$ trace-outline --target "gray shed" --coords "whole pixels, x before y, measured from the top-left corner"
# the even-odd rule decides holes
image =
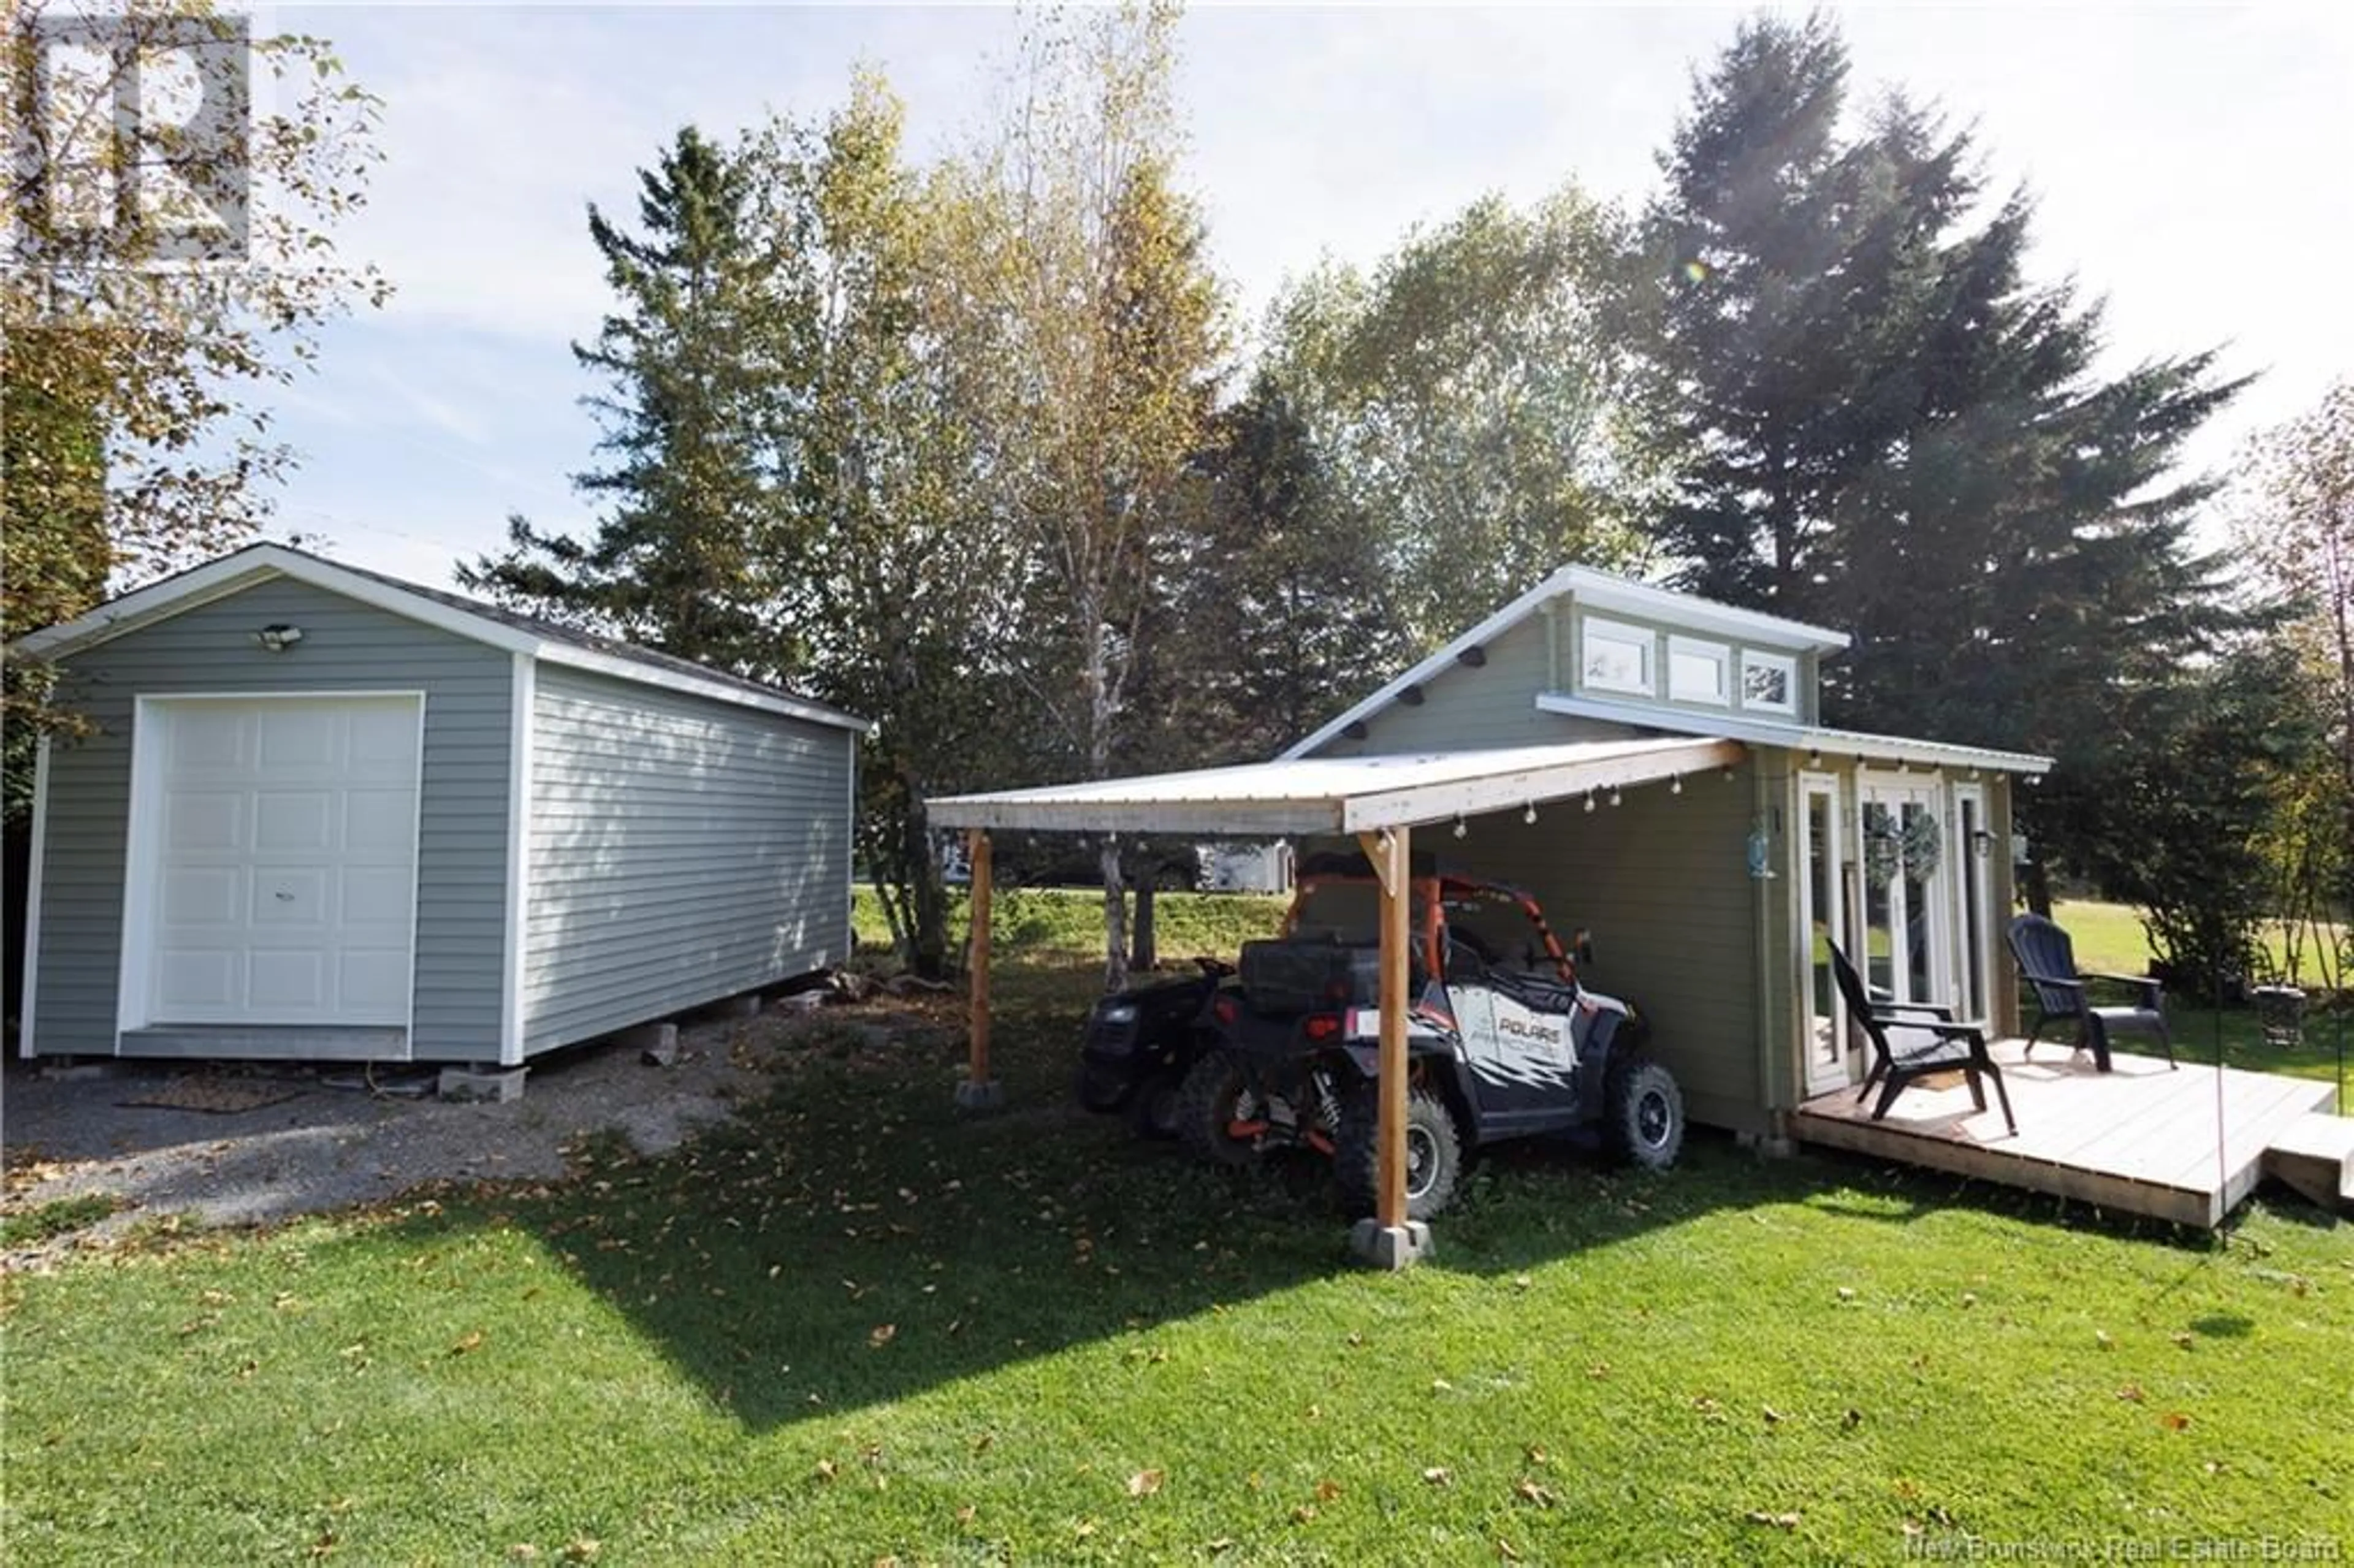
[[[58,666],[60,704],[90,720],[90,734],[41,746],[34,806],[20,1054],[499,1062],[503,1065],[838,963],[849,954],[852,842],[860,719],[781,690],[274,545],[255,546],[110,602],[82,619],[22,638],[8,652]]]

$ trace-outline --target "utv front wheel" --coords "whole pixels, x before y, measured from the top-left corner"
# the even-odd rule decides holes
[[[1460,1179],[1464,1158],[1455,1116],[1442,1097],[1426,1088],[1409,1088],[1405,1121],[1405,1160],[1406,1218],[1426,1221],[1443,1212],[1452,1200]],[[1371,1214],[1377,1211],[1379,1188],[1378,1089],[1368,1084],[1345,1102],[1335,1154],[1335,1170],[1345,1203],[1352,1213]]]
[[[1246,1164],[1256,1159],[1257,1140],[1265,1129],[1266,1105],[1243,1061],[1228,1051],[1211,1051],[1193,1065],[1178,1088],[1175,1110],[1175,1132],[1190,1150],[1207,1161],[1230,1167]]]
[[[1685,1113],[1679,1088],[1670,1071],[1655,1061],[1638,1060],[1618,1065],[1610,1075],[1605,1128],[1610,1151],[1615,1160],[1650,1171],[1662,1171],[1672,1165],[1681,1151],[1686,1130]]]

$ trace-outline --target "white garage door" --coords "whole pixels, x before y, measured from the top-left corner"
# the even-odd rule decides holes
[[[147,965],[150,1023],[406,1024],[409,1018],[420,750],[419,698],[369,697],[166,702],[149,707],[139,741],[157,745],[154,822],[153,938]]]

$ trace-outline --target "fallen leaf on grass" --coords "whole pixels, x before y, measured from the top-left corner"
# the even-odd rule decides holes
[[[2161,1425],[2169,1430],[2179,1432],[2186,1430],[2191,1424],[2191,1418],[2186,1414],[2179,1412],[2168,1412],[2160,1418]]]
[[[1744,1518],[1749,1522],[1787,1530],[1795,1530],[1800,1524],[1801,1517],[1797,1512],[1772,1512],[1753,1510],[1745,1513]]]
[[[1292,1521],[1299,1524],[1305,1524],[1314,1520],[1318,1514],[1318,1509],[1312,1504],[1304,1503],[1295,1507],[1290,1515]]]
[[[2128,1383],[2116,1390],[2115,1396],[2118,1400],[2138,1404],[2144,1402],[2146,1397],[2144,1390],[2137,1384]]]
[[[596,1561],[601,1551],[601,1542],[595,1538],[577,1537],[564,1547],[563,1555],[567,1562],[585,1563]]]
[[[535,1561],[540,1554],[535,1543],[519,1542],[510,1546],[505,1555],[512,1561],[525,1563]]]
[[[453,1356],[465,1354],[479,1349],[486,1341],[483,1330],[473,1330],[461,1336],[451,1344],[449,1353]]]
[[[1845,1411],[1842,1419],[1842,1429],[1850,1430],[1861,1424],[1864,1417],[1861,1410],[1851,1407]]]
[[[835,1478],[837,1472],[836,1467],[831,1459],[822,1458],[814,1466],[814,1473],[821,1481],[830,1482]]]
[[[1543,1447],[1535,1446],[1526,1446],[1524,1449],[1524,1457],[1530,1465],[1536,1467],[1545,1467],[1549,1463],[1549,1456]]]
[[[1589,1379],[1597,1381],[1606,1380],[1610,1376],[1611,1369],[1607,1362],[1597,1362],[1588,1366],[1585,1374]]]
[[[896,1336],[896,1324],[885,1323],[871,1330],[868,1339],[870,1349],[880,1349],[891,1342]]]
[[[1836,1288],[1836,1298],[1842,1302],[1852,1302],[1856,1298],[1856,1291],[1850,1287],[1842,1286]]]
[[[1761,1406],[1761,1413],[1764,1420],[1768,1425],[1778,1425],[1784,1418],[1781,1414],[1770,1406]]]
[[[1422,1478],[1425,1483],[1436,1487],[1445,1487],[1451,1483],[1451,1471],[1444,1467],[1432,1467],[1422,1470]]]
[[[2094,1336],[2097,1346],[2104,1351],[2114,1350],[2114,1341],[2111,1336],[2105,1330],[2095,1330]]]
[[[1509,1541],[1500,1538],[1495,1542],[1500,1560],[1507,1562],[1517,1562],[1521,1560],[1521,1554]]]
[[[977,1508],[973,1505],[968,1504],[957,1509],[954,1516],[956,1522],[960,1526],[970,1526],[977,1517]]]
[[[1156,1468],[1140,1471],[1131,1476],[1127,1482],[1128,1494],[1135,1499],[1154,1495],[1161,1489],[1165,1477],[1165,1471]]]
[[[2192,1349],[2196,1341],[2193,1334],[2188,1331],[2179,1331],[2170,1336],[2172,1342],[2179,1348],[2186,1350]]]
[[[1341,1488],[1335,1482],[1328,1478],[1319,1480],[1313,1492],[1318,1502],[1328,1502],[1335,1499],[1341,1495]]]
[[[1090,1519],[1083,1519],[1075,1525],[1075,1534],[1083,1539],[1092,1536],[1097,1528],[1097,1521]]]
[[[1541,1508],[1551,1509],[1557,1499],[1555,1494],[1532,1478],[1524,1477],[1517,1481],[1514,1489],[1515,1495],[1523,1500]]]

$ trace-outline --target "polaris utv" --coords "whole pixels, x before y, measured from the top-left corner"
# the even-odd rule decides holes
[[[1642,1054],[1648,1030],[1632,1006],[1581,986],[1576,960],[1591,957],[1583,936],[1567,953],[1530,895],[1497,883],[1418,872],[1411,880],[1406,1182],[1409,1218],[1426,1219],[1444,1209],[1455,1192],[1467,1152],[1509,1139],[1597,1126],[1613,1156],[1654,1170],[1672,1164],[1684,1138],[1681,1092],[1668,1069]],[[1197,1153],[1217,1163],[1242,1164],[1275,1149],[1307,1148],[1330,1155],[1352,1210],[1370,1213],[1377,1189],[1378,887],[1364,859],[1322,857],[1304,869],[1280,938],[1244,945],[1237,980],[1219,986],[1208,1006],[1220,1040],[1191,1066],[1177,1096],[1178,1132]]]

